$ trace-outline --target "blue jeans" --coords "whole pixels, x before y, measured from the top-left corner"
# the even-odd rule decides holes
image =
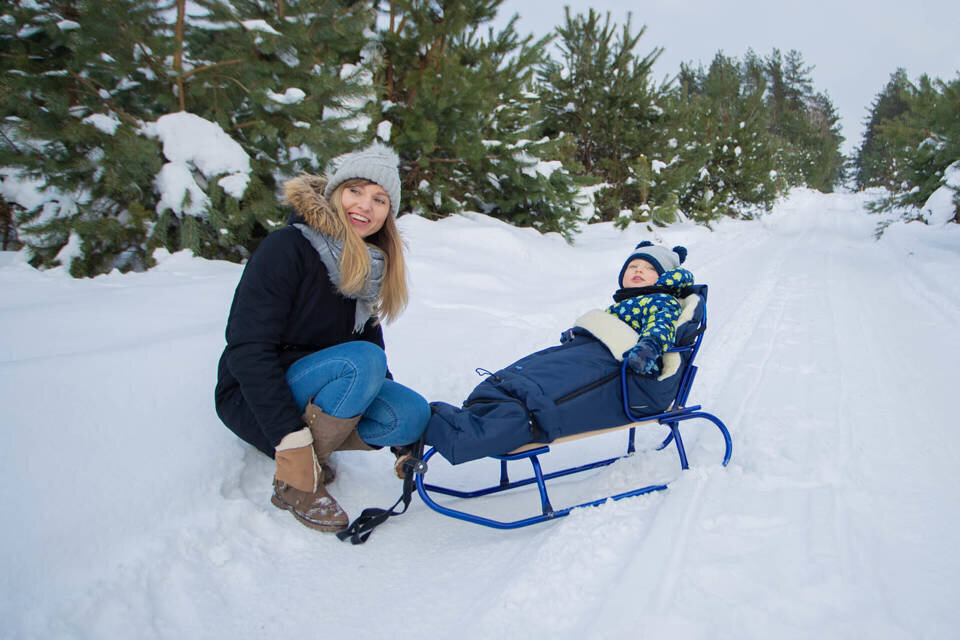
[[[315,352],[294,362],[286,372],[286,380],[301,411],[311,401],[329,415],[340,418],[348,418],[363,414],[357,428],[360,436],[367,444],[379,446],[399,446],[416,442],[424,431],[430,416],[430,409],[426,400],[413,390],[386,378],[387,365],[384,351],[375,344],[365,341],[352,341]]]

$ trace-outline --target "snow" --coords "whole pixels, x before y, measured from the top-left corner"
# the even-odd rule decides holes
[[[159,138],[162,142],[164,155],[169,161],[162,169],[156,180],[156,185],[161,195],[157,210],[171,209],[179,215],[184,210],[183,203],[186,195],[190,194],[190,204],[187,208],[187,214],[198,215],[207,199],[202,188],[194,179],[191,173],[191,166],[196,168],[207,179],[228,174],[234,179],[226,180],[221,179],[219,183],[229,195],[239,200],[243,197],[251,169],[249,157],[240,145],[216,124],[186,111],[161,116],[156,122],[146,124],[142,129],[147,136]]]
[[[377,126],[376,130],[377,132],[377,136],[382,142],[389,143],[392,131],[392,122],[388,120],[382,120]]]
[[[112,113],[110,114],[93,114],[83,119],[82,122],[93,126],[102,132],[112,136],[114,135],[117,127],[121,124],[119,119]]]
[[[191,163],[208,178],[227,173],[250,173],[250,160],[240,145],[226,134],[217,124],[187,112],[178,112],[161,116],[155,123],[149,123],[144,126],[144,133],[149,136],[159,138],[162,142],[164,155],[171,163]]]
[[[548,178],[556,171],[563,171],[563,164],[559,161],[546,161],[540,160],[525,151],[521,151],[513,154],[514,160],[522,166],[521,172],[533,178],[543,177]]]
[[[933,225],[941,225],[947,223],[953,219],[956,213],[956,206],[954,200],[960,192],[960,160],[948,166],[944,172],[944,184],[934,191],[922,207],[922,211],[926,214],[925,218],[927,223]]]
[[[69,235],[68,240],[57,254],[56,259],[62,265],[69,268],[74,259],[82,257],[82,241],[79,235],[76,231],[71,231]]]
[[[722,442],[712,425],[688,422],[684,432],[692,469],[681,473],[674,452],[648,450],[664,436],[660,428],[639,432],[640,454],[560,483],[554,504],[630,489],[656,479],[673,481],[667,491],[577,511],[566,518],[516,531],[498,531],[440,516],[415,497],[408,513],[381,526],[366,545],[355,547],[305,528],[269,503],[272,462],[235,438],[215,416],[212,394],[227,312],[242,266],[157,251],[158,266],[149,272],[71,280],[63,268],[38,273],[17,253],[0,253],[0,404],[0,497],[5,511],[0,536],[0,617],[5,638],[115,638],[227,638],[295,637],[315,629],[330,637],[516,638],[863,639],[955,637],[960,624],[960,555],[955,552],[960,505],[955,486],[960,443],[953,404],[960,343],[960,225],[893,224],[875,241],[877,217],[864,212],[867,195],[797,191],[757,221],[719,221],[712,230],[686,223],[651,232],[638,223],[620,231],[610,222],[586,227],[573,244],[474,213],[433,222],[410,214],[398,220],[408,244],[412,303],[398,322],[384,329],[393,376],[432,399],[459,402],[478,381],[474,367],[494,370],[533,350],[551,345],[582,311],[607,304],[623,259],[641,238],[689,248],[688,267],[710,287],[710,322],[691,399],[725,420],[733,435],[731,465],[721,467]],[[353,517],[367,506],[388,507],[400,493],[389,451],[336,453],[338,476],[330,490]],[[556,447],[543,464],[582,463],[623,450],[614,434]],[[484,460],[454,468],[434,457],[430,475],[474,487],[496,482],[497,466]],[[538,502],[535,490],[479,499],[478,511],[504,518],[531,514]]]
[[[86,192],[76,193],[64,192],[55,187],[47,186],[45,179],[32,177],[15,168],[0,168],[0,195],[9,202],[15,203],[31,213],[39,209],[39,215],[31,221],[32,225],[42,225],[57,217],[68,217],[77,214],[79,204],[90,196]],[[19,232],[22,240],[30,233],[24,228]]]
[[[31,38],[38,33],[42,32],[44,28],[34,25],[26,24],[17,32],[16,37],[23,39],[27,39]]]
[[[275,102],[288,105],[293,104],[297,104],[303,101],[307,94],[301,89],[292,87],[287,89],[281,94],[268,90],[266,94],[268,98]]]
[[[63,195],[60,191],[50,187],[46,187],[46,181],[41,178],[29,176],[18,170],[11,168],[4,168],[0,173],[0,196],[11,202],[18,204],[26,210],[31,211],[50,200],[59,198]]]
[[[188,166],[180,163],[165,163],[155,179],[155,186],[162,196],[156,208],[159,213],[169,209],[178,217],[183,215],[198,216],[202,215],[209,203],[209,199],[201,187],[195,181]]]
[[[283,35],[263,19],[253,19],[251,20],[244,20],[240,22],[248,31],[257,31],[274,35]]]
[[[225,192],[238,200],[242,199],[244,193],[249,182],[250,178],[249,173],[239,173],[226,176],[218,180],[218,184]]]

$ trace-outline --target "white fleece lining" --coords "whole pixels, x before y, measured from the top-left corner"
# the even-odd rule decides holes
[[[622,361],[624,352],[635,346],[638,340],[638,335],[635,330],[615,316],[600,309],[594,309],[587,312],[577,319],[574,325],[585,329],[604,344],[618,362]],[[680,300],[682,307],[681,314],[675,323],[676,328],[692,320],[695,311],[700,300],[699,295],[691,294]],[[657,380],[663,380],[672,376],[678,371],[682,361],[678,353],[667,353],[662,356],[662,364],[661,373]]]
[[[666,353],[661,357],[662,362],[661,373],[656,380],[661,381],[666,379],[677,373],[682,361],[679,353],[673,352]],[[677,328],[692,320],[695,311],[700,300],[700,296],[695,294],[691,294],[681,300],[682,311],[675,324]]]
[[[615,316],[600,309],[594,309],[587,312],[575,321],[575,325],[586,330],[603,343],[618,362],[622,361],[624,352],[636,345],[638,340],[638,335],[635,330]]]
[[[700,296],[696,294],[690,294],[681,300],[682,312],[675,324],[676,328],[692,320],[695,311],[700,300]]]
[[[275,450],[279,451],[299,448],[311,445],[313,442],[313,438],[309,428],[305,427],[299,430],[286,435],[277,446]]]
[[[300,430],[287,434],[274,450],[281,451],[312,446],[313,440],[312,434],[307,426]],[[315,492],[320,485],[321,479],[320,472],[321,474],[320,466],[315,453],[311,447],[310,452],[313,458],[313,491]]]

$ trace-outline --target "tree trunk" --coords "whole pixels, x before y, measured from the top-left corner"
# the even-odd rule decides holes
[[[184,43],[185,21],[185,10],[186,0],[176,0],[177,14],[175,29],[176,51],[174,57],[174,69],[176,73],[176,83],[177,95],[179,103],[180,111],[185,111],[185,87],[183,79],[183,57]]]

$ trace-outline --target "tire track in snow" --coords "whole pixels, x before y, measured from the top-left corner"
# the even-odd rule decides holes
[[[708,408],[719,415],[733,434],[741,425],[762,384],[766,370],[774,354],[779,327],[782,323],[786,305],[784,298],[776,294],[782,287],[784,265],[788,255],[799,244],[806,241],[806,234],[784,238],[777,233],[766,237],[766,242],[788,243],[782,251],[769,251],[763,244],[758,245],[757,255],[767,260],[752,270],[757,277],[749,286],[736,289],[737,298],[732,298],[729,291],[721,290],[720,297],[713,291],[709,314],[708,329],[697,365],[701,368],[691,399],[696,403],[704,396],[709,402]],[[765,339],[759,367],[744,385],[742,362],[755,362],[758,358],[749,352],[757,346],[758,335],[763,338],[768,330],[763,326],[773,312],[775,328]],[[701,431],[696,431],[693,436],[685,439],[690,452],[699,444]],[[708,431],[710,438],[718,439],[718,435],[711,426]],[[737,276],[726,280],[739,282],[743,277]],[[735,404],[732,413],[723,408]],[[732,463],[737,465],[736,454]],[[721,381],[715,386],[713,380]]]
[[[836,344],[842,379],[835,409],[835,449],[836,487],[834,532],[837,538],[840,576],[849,591],[859,593],[859,604],[882,612],[877,621],[907,633],[912,626],[910,610],[919,610],[917,590],[903,587],[889,572],[899,561],[877,564],[876,557],[910,557],[910,567],[923,566],[924,547],[897,546],[883,535],[883,525],[895,510],[897,519],[912,520],[911,512],[931,495],[944,494],[941,488],[953,484],[950,475],[937,472],[954,457],[942,451],[951,441],[937,433],[936,421],[921,439],[906,447],[890,446],[902,440],[904,419],[913,413],[909,408],[925,401],[926,394],[910,390],[918,388],[907,381],[919,373],[908,374],[913,352],[936,349],[950,354],[949,336],[933,336],[923,327],[954,324],[953,303],[943,306],[944,297],[936,297],[929,285],[910,268],[900,268],[901,257],[892,252],[864,252],[855,271],[845,262],[844,274],[859,276],[855,282],[862,294],[854,299],[835,292],[830,298],[834,326],[852,326]],[[844,375],[848,367],[855,375]],[[868,512],[864,504],[874,505]]]
[[[694,480],[693,493],[688,502],[682,518],[679,535],[674,537],[675,541],[670,550],[669,557],[663,570],[660,574],[660,583],[653,593],[657,594],[653,609],[658,612],[664,610],[668,602],[674,595],[683,559],[688,550],[691,530],[695,521],[701,510],[703,493],[709,478],[701,476]]]
[[[829,511],[831,530],[837,542],[836,546],[839,563],[840,578],[846,586],[853,583],[852,546],[848,516],[849,511],[840,492],[836,487],[831,487],[832,500]],[[844,366],[838,366],[836,397],[833,415],[834,432],[841,435],[834,440],[838,443],[834,452],[836,457],[835,461],[837,469],[847,468],[853,449],[852,434],[849,428],[843,429],[835,428],[845,424],[843,410],[850,400],[850,391]],[[837,289],[833,289],[833,293],[829,297],[830,326],[839,327],[842,319],[837,307],[838,299]],[[843,348],[842,341],[835,331],[833,341],[835,353],[841,354]],[[831,268],[836,269],[838,265],[835,253],[830,253]],[[838,355],[838,362],[846,362],[846,359]]]
[[[927,310],[938,315],[943,320],[950,324],[957,325],[960,318],[960,304],[948,296],[944,296],[943,291],[936,291],[925,279],[920,277],[913,269],[903,269],[900,274],[903,278],[901,285],[904,294],[903,298],[908,299],[912,296],[918,296],[922,298]]]
[[[729,298],[730,291],[722,290],[721,295],[717,295],[718,285],[711,293],[711,300],[708,318],[708,331],[705,335],[702,353],[698,360],[698,366],[708,361],[711,375],[727,381],[741,360],[741,355],[751,341],[771,303],[777,283],[780,279],[784,258],[784,253],[774,253],[775,260],[757,269],[759,278],[746,287],[735,290],[740,296],[734,301]],[[773,252],[765,252],[760,255],[768,255]]]
[[[501,575],[504,580],[493,593],[478,604],[477,611],[481,612],[470,626],[469,638],[508,637],[540,637],[565,636],[584,619],[589,617],[606,595],[610,584],[614,584],[622,558],[632,556],[633,532],[646,521],[647,502],[655,497],[634,501],[608,503],[600,507],[577,510],[563,520],[548,524],[526,542],[524,553],[516,554],[522,561],[509,566],[509,572]]]
[[[690,547],[691,531],[698,520],[712,479],[710,472],[700,469],[691,469],[673,483],[652,511],[650,525],[637,531],[628,547],[634,550],[622,556],[630,560],[621,564],[608,583],[616,588],[610,589],[590,616],[582,619],[577,630],[571,637],[609,638],[624,638],[622,625],[625,619],[638,623],[665,610],[676,591]]]

